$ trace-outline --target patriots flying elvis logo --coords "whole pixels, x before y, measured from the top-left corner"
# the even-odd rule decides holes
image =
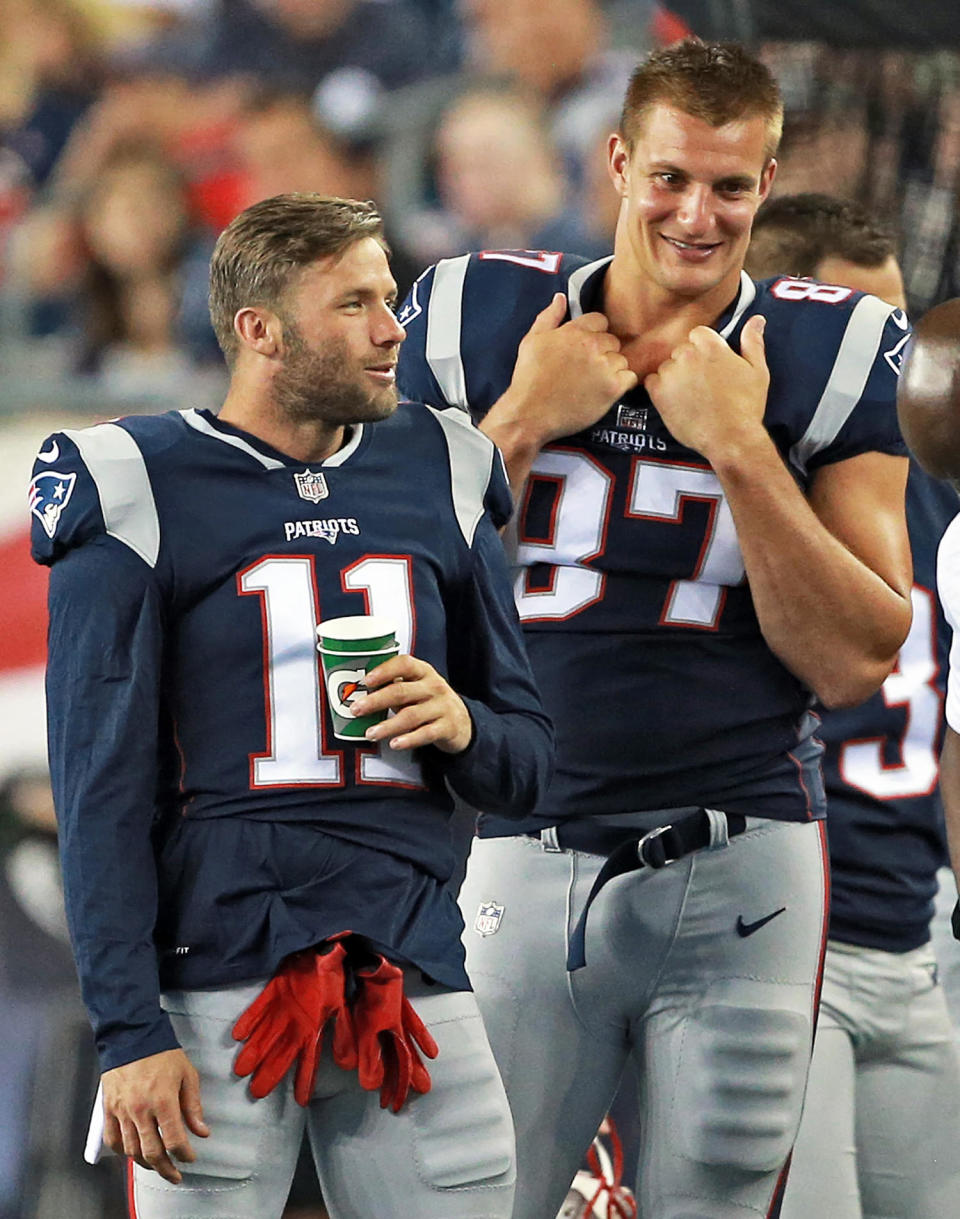
[[[40,522],[49,538],[53,539],[62,514],[72,495],[77,476],[75,472],[63,473],[51,470],[38,473],[32,480],[29,490],[29,503],[31,511]]]

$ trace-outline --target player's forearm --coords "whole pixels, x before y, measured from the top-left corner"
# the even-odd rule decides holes
[[[512,494],[517,502],[529,475],[533,463],[548,437],[524,412],[522,403],[508,391],[494,405],[478,426],[497,446],[503,455]]]
[[[763,634],[773,653],[828,706],[855,705],[871,695],[889,674],[910,625],[911,611],[907,577],[903,591],[893,587],[836,539],[819,519],[795,483],[766,432],[746,449],[714,458],[714,468],[724,488],[734,519],[752,596]]]

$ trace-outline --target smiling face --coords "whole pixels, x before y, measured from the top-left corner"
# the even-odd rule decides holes
[[[615,265],[670,297],[697,298],[713,293],[729,298],[735,295],[755,213],[770,191],[776,164],[768,155],[769,123],[760,115],[742,118],[717,127],[663,102],[650,107],[630,148],[619,135],[609,141],[609,171],[622,202],[615,243]]]
[[[387,418],[397,407],[396,368],[399,347],[405,335],[393,312],[398,293],[382,245],[369,236],[353,243],[342,254],[322,258],[303,269],[288,292],[280,316],[282,327],[282,361],[273,378],[272,391],[276,403],[291,422],[319,421],[339,425]]]

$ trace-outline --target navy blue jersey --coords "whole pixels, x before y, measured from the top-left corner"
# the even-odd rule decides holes
[[[785,819],[822,817],[824,801],[809,693],[769,650],[760,632],[729,507],[717,477],[702,456],[674,441],[641,385],[590,428],[547,445],[536,458],[519,513],[515,596],[544,701],[558,728],[558,767],[548,796],[523,828],[542,828],[564,818],[698,804]],[[756,284],[743,274],[739,294],[715,326],[736,350],[741,326],[756,312],[767,317],[765,340],[771,379],[765,425],[802,489],[819,467],[870,451],[904,454],[893,407],[899,360],[909,333],[905,316],[876,298],[803,280],[782,279]],[[558,289],[567,293],[570,317],[601,307],[606,260],[590,263],[566,255],[531,252],[489,252],[440,262],[418,280],[399,315],[409,335],[399,354],[402,391],[438,405],[460,405],[479,421],[510,383],[519,341]],[[491,817],[483,832],[514,833],[516,828]]]
[[[327,460],[305,467],[206,412],[184,411],[56,433],[38,455],[31,492],[34,558],[52,566],[47,691],[52,775],[60,825],[68,907],[78,966],[106,1068],[175,1044],[157,1001],[160,987],[208,987],[268,975],[284,955],[349,928],[450,986],[466,988],[457,907],[444,885],[455,865],[447,827],[453,796],[511,817],[532,809],[545,784],[551,761],[551,733],[526,658],[497,527],[512,509],[501,460],[494,447],[462,415],[408,403],[386,422],[355,427],[347,444]],[[432,663],[465,699],[475,727],[471,746],[455,758],[431,747],[412,755],[333,739],[316,644],[319,621],[356,613],[382,614],[395,621],[400,647]]]
[[[826,712],[819,733],[825,744],[824,770],[828,801],[828,832],[832,873],[831,937],[840,941],[892,951],[908,951],[927,942],[937,886],[936,870],[947,863],[942,807],[938,787],[938,761],[943,735],[942,709],[951,637],[936,594],[936,552],[940,537],[958,510],[957,494],[949,484],[931,479],[912,461],[907,491],[907,517],[914,565],[913,622],[895,667],[879,692],[858,707]]]

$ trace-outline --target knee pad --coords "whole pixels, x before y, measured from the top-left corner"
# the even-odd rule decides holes
[[[701,1008],[685,1029],[675,1100],[674,1124],[690,1158],[705,1165],[754,1172],[771,1172],[783,1165],[796,1139],[811,1052],[812,1032],[810,1020],[796,1011],[715,1005]]]

